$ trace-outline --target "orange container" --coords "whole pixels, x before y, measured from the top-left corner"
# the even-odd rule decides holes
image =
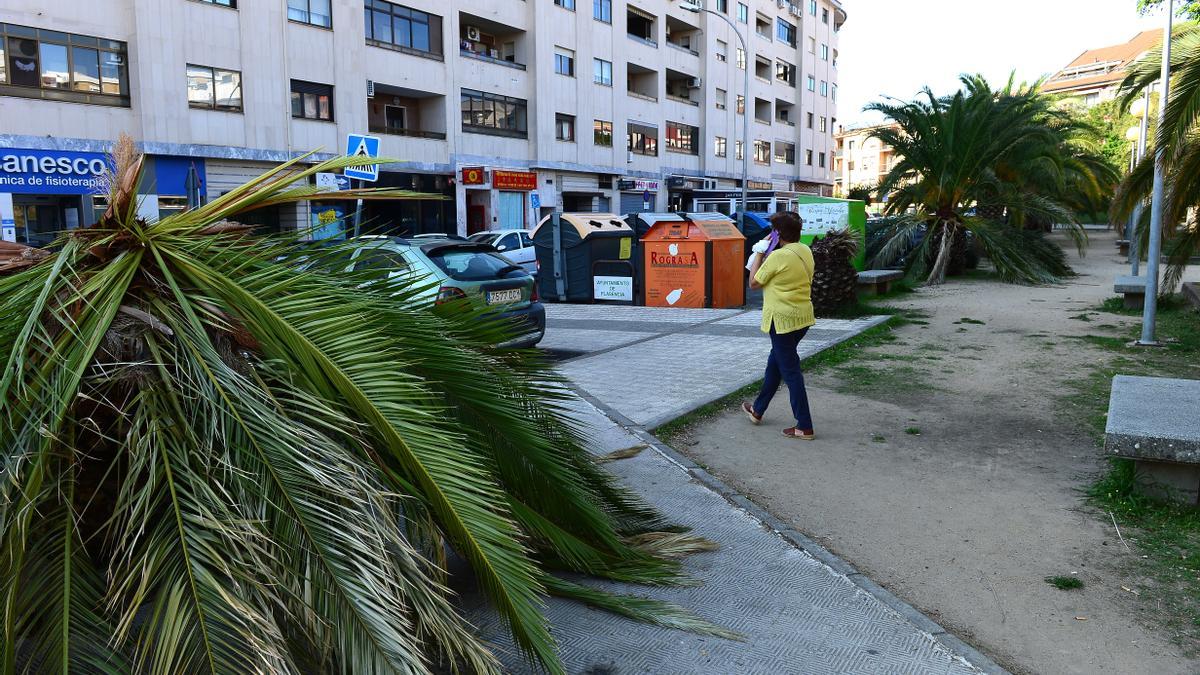
[[[741,307],[745,301],[744,268],[744,237],[729,219],[693,219],[686,214],[679,214],[683,219],[658,221],[642,236],[645,305],[663,307],[724,308]]]

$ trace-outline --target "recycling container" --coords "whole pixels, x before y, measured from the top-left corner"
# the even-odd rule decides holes
[[[532,233],[538,267],[538,290],[543,301],[571,302],[602,302],[634,304],[636,267],[634,260],[635,238],[632,228],[617,215],[608,213],[563,213],[555,212],[543,218]]]
[[[744,268],[745,262],[745,239],[732,219],[718,213],[676,213],[673,218],[654,218],[641,240],[640,250],[645,306],[733,308],[745,304]],[[640,219],[649,214],[637,214]]]

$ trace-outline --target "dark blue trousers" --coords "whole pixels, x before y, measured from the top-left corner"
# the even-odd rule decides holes
[[[792,411],[798,429],[806,431],[813,430],[813,424],[798,352],[798,344],[808,332],[808,328],[784,334],[777,334],[773,325],[769,333],[772,346],[765,373],[761,391],[753,405],[754,412],[761,416],[767,409],[781,382],[785,382],[788,386]]]

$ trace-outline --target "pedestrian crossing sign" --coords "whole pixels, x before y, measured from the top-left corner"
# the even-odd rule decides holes
[[[374,158],[379,156],[379,149],[380,141],[378,137],[356,134],[347,134],[346,157],[367,157]],[[374,182],[378,179],[379,164],[370,164],[346,168],[342,173],[348,178]]]

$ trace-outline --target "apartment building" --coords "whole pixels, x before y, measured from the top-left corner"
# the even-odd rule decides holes
[[[710,0],[707,9],[726,15],[748,40],[745,52],[724,20],[663,0],[424,0],[9,0],[0,7],[0,216],[3,238],[40,244],[54,231],[89,224],[104,207],[99,182],[111,142],[122,132],[136,138],[149,157],[140,210],[150,219],[183,207],[190,185],[212,199],[279,162],[315,149],[315,160],[342,153],[347,133],[378,135],[384,163],[377,185],[444,194],[446,200],[367,203],[364,220],[386,233],[411,234],[530,226],[547,211],[733,210],[740,195],[741,152],[751,152],[750,209],[772,211],[795,193],[831,193],[836,116],[838,33],[847,15],[837,0]],[[306,228],[348,208],[335,202],[263,211],[254,218],[265,227]],[[749,143],[742,143],[742,114],[753,115]],[[742,101],[744,67],[752,69],[750,99]]]
[[[872,135],[884,125],[840,127],[835,135],[835,156],[834,165],[835,194],[843,196],[851,189],[856,187],[877,185],[893,167],[898,159],[893,148]]]
[[[1128,66],[1162,43],[1163,29],[1142,31],[1125,43],[1085,51],[1042,84],[1042,92],[1065,95],[1078,99],[1088,106],[1115,98],[1117,90],[1127,74]]]

